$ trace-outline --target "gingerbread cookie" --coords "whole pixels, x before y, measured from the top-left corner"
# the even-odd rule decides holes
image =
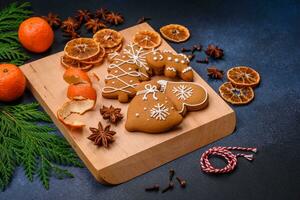
[[[156,75],[161,75],[163,74],[168,77],[173,78],[178,77],[185,81],[192,81],[193,79],[193,72],[191,67],[189,66],[190,62],[186,55],[182,54],[177,54],[167,50],[163,50],[165,51],[153,51],[146,56],[146,60],[149,65],[153,70]]]
[[[183,115],[185,115],[187,111],[193,111],[200,110],[204,108],[208,105],[208,94],[206,89],[201,85],[197,83],[191,82],[173,82],[164,80],[160,80],[156,82],[160,84],[160,91],[162,91],[172,102],[177,110]]]
[[[150,133],[161,133],[169,130],[175,127],[181,123],[183,119],[170,99],[164,93],[159,91],[160,87],[155,81],[141,83],[137,88],[137,93],[130,103],[128,107],[127,115],[127,119],[125,127],[128,131],[138,131]]]
[[[111,60],[111,63],[108,68],[108,74],[105,78],[105,86],[102,91],[102,96],[106,98],[113,98],[118,100],[123,103],[128,102],[130,98],[134,97],[136,92],[135,88],[140,81],[148,80],[150,79],[151,71],[146,61],[146,55],[153,51],[147,51],[134,44],[131,43],[124,48],[120,54],[116,52],[109,55],[109,60]]]

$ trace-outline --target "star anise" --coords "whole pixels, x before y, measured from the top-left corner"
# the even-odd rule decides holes
[[[93,141],[95,145],[100,146],[104,146],[105,148],[109,148],[109,144],[115,141],[114,140],[113,136],[117,133],[115,131],[111,131],[110,129],[110,125],[107,125],[104,129],[101,123],[100,121],[98,124],[98,129],[96,128],[91,127],[89,128],[92,133],[88,138],[89,140]]]
[[[105,20],[111,24],[116,25],[123,23],[124,19],[122,15],[118,13],[113,12],[109,12],[106,16]]]
[[[111,105],[110,107],[103,106],[100,110],[100,112],[104,119],[110,119],[108,120],[112,123],[116,123],[122,119],[123,117],[123,115],[121,113],[121,109],[119,108],[115,108]]]
[[[79,28],[79,24],[78,23],[74,18],[70,17],[68,17],[66,21],[65,19],[62,23],[61,28],[65,31],[70,31],[74,30],[73,31]]]
[[[74,30],[66,30],[65,32],[64,30],[63,36],[65,37],[69,37],[71,39],[79,38],[81,36]]]
[[[106,19],[106,15],[109,13],[108,9],[104,8],[99,8],[101,9],[97,9],[96,12],[96,16],[100,19],[106,20],[104,19]]]
[[[212,67],[208,67],[207,70],[207,75],[211,78],[218,79],[222,79],[224,74],[224,72],[213,66]]]
[[[92,18],[92,13],[87,10],[78,10],[76,15],[75,18],[78,22],[80,25],[82,22],[86,22]]]
[[[58,15],[51,12],[49,12],[47,16],[42,16],[42,18],[46,20],[49,24],[51,27],[55,27],[60,26],[61,22],[61,20]]]
[[[140,24],[150,20],[152,19],[148,17],[144,17],[144,16],[140,18],[139,18],[137,22],[137,24]]]
[[[103,28],[106,28],[107,27],[103,22],[98,19],[89,19],[85,24],[87,30],[91,30],[94,32],[92,33],[96,33],[99,30]]]
[[[208,45],[208,46],[205,52],[207,55],[216,59],[221,59],[224,55],[223,50],[217,46],[212,44]]]

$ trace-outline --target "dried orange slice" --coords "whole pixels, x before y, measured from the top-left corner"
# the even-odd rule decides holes
[[[100,50],[98,54],[93,57],[90,58],[85,60],[80,61],[81,63],[88,64],[95,64],[93,65],[100,64],[104,59],[104,58],[106,51],[105,53],[105,48],[101,47],[100,46]]]
[[[135,34],[133,40],[134,44],[135,43],[139,46],[145,49],[150,49],[158,47],[161,43],[161,39],[160,35],[156,32],[155,31],[151,31],[143,30],[145,31],[140,31]]]
[[[190,33],[188,29],[185,27],[181,25],[177,24],[170,24],[165,26],[164,26],[160,28],[160,32],[164,38],[170,41],[177,42],[183,42],[190,38]]]
[[[119,45],[122,41],[123,40],[123,36],[118,32],[114,30],[110,29],[103,29],[97,32],[93,35],[93,39],[101,46],[105,48],[112,48]]]
[[[67,97],[72,100],[79,100],[90,99],[96,101],[97,97],[97,94],[95,89],[89,84],[72,84],[68,86]]]
[[[87,73],[82,70],[78,68],[69,67],[65,72],[63,76],[63,78],[67,83],[72,84],[79,84],[84,83],[91,84],[91,81]]]
[[[237,66],[239,67],[234,67],[227,71],[227,77],[229,81],[238,86],[247,86],[254,87],[258,85],[260,81],[260,76],[258,72],[251,68],[246,66]]]
[[[79,62],[81,61],[75,60],[65,55],[61,57],[61,63],[64,67],[68,69],[68,68],[72,67],[74,68],[78,68],[82,70],[86,71],[90,70],[93,66],[93,64],[86,64]]]
[[[223,99],[232,104],[240,105],[249,103],[249,102],[253,100],[255,95],[253,89],[250,87],[239,87],[233,86],[231,82],[226,82],[220,86],[219,89],[220,95],[221,95]]]
[[[72,40],[67,43],[64,49],[65,55],[66,55],[70,58],[77,60],[83,60],[88,59],[98,54],[100,50],[99,47],[99,46],[93,39],[89,38],[77,38]]]
[[[118,44],[120,45],[110,48],[105,48],[106,54],[112,54],[110,53],[118,52],[122,49],[123,43]]]

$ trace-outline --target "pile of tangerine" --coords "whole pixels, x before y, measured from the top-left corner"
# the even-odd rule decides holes
[[[229,81],[230,82],[226,82],[219,87],[219,92],[223,99],[232,104],[238,105],[247,104],[253,100],[255,95],[254,96],[254,92],[253,88],[257,86],[259,84],[260,80],[260,76],[258,72],[251,68],[246,66],[237,66],[239,67],[234,67],[227,71],[227,77]]]

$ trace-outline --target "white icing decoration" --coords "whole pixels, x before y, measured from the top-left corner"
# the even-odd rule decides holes
[[[163,53],[173,53],[169,50],[165,49],[164,51],[163,49]]]
[[[130,68],[129,66],[128,70],[132,70],[131,66]]]
[[[168,57],[167,60],[170,61],[172,60],[172,57]]]
[[[176,58],[173,60],[177,63],[180,61],[178,60],[180,59]]]
[[[115,84],[115,81],[112,81],[112,84]]]
[[[183,60],[181,60],[181,63],[184,64],[186,62]]]
[[[113,59],[118,56],[119,56],[119,53],[118,52],[115,52],[111,53],[107,56],[109,56],[109,59]]]
[[[144,111],[148,110],[146,109],[148,108],[144,107]]]
[[[135,116],[138,117],[139,117],[139,113],[136,113]]]
[[[179,55],[182,56],[185,61],[189,63],[190,61],[188,57],[187,56],[187,55],[181,53],[177,55]]]
[[[113,71],[116,73],[119,71],[117,70]]]
[[[174,110],[174,107],[171,107],[171,110]]]
[[[182,73],[185,73],[192,70],[192,67],[188,66],[190,67],[186,67],[186,68],[182,70]]]
[[[158,80],[157,83],[160,84],[161,88],[160,86],[160,91],[164,92],[166,88],[167,84],[167,81],[165,80]]]
[[[144,88],[145,88],[145,90],[139,91],[138,90],[137,95],[144,94],[143,98],[141,99],[146,100],[147,100],[147,96],[148,94],[152,94],[153,99],[158,100],[157,96],[156,98],[156,93],[160,91],[157,90],[157,87],[155,85],[147,84],[146,84]]]
[[[119,73],[120,74],[116,75],[109,73],[105,78],[106,81],[111,80],[117,80],[121,82],[125,86],[119,87],[105,86],[102,90],[103,93],[112,93],[118,91],[122,91],[128,93],[133,93],[127,89],[131,88],[135,88],[138,84],[139,83],[135,83],[131,84],[121,79],[123,78],[120,77],[127,76],[134,77],[138,78],[142,76],[149,77],[147,73],[140,72],[133,70],[135,71],[127,71],[121,68],[122,65],[126,63],[129,64],[133,64],[137,65],[140,69],[146,69],[142,71],[147,71],[150,69],[149,68],[146,61],[146,55],[157,50],[150,51],[146,51],[141,48],[135,48],[138,46],[135,44],[131,43],[121,52],[126,55],[124,55],[120,57],[115,57],[120,54],[114,54],[112,58],[114,58],[114,62],[108,66],[108,70],[118,69]],[[121,58],[126,58],[126,61],[125,59]]]
[[[166,70],[177,72],[175,71],[177,70],[173,67],[167,67]]]
[[[133,83],[133,80],[128,81],[131,83]]]
[[[157,56],[153,57],[153,60],[157,61],[159,59],[156,57]]]
[[[163,60],[163,57],[160,53],[159,58],[159,60]]]
[[[153,107],[150,111],[150,116],[151,118],[155,118],[157,120],[166,120],[166,118],[171,114],[167,111],[169,111],[169,108],[168,108],[163,104],[158,103],[158,104]]]
[[[178,100],[186,100],[190,97],[191,97],[193,93],[193,89],[190,87],[185,86],[187,85],[180,85],[177,87],[174,86],[172,90],[173,93],[177,96]]]

